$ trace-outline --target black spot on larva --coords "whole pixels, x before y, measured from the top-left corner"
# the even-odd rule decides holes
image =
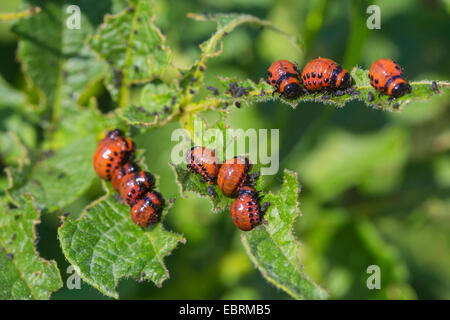
[[[313,81],[313,85],[315,86],[316,85],[316,81],[314,79]]]
[[[322,84],[322,80],[319,80],[318,84],[321,86]]]
[[[328,83],[329,79],[328,78],[324,78],[324,82],[327,83]]]
[[[376,79],[374,80],[377,85],[379,82],[379,81],[380,80]]]
[[[320,71],[318,74],[318,78],[321,79],[322,78],[322,74]]]
[[[308,72],[306,75],[308,79],[310,78],[310,74]]]
[[[316,77],[316,73],[314,72],[313,71],[311,75],[314,79]]]
[[[273,84],[277,83],[276,82],[274,79],[270,82]]]

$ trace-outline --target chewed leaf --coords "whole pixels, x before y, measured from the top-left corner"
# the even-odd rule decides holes
[[[328,295],[326,291],[317,285],[303,272],[301,263],[298,257],[298,253],[300,249],[300,244],[293,234],[293,225],[295,220],[300,214],[298,199],[299,191],[299,186],[296,173],[285,169],[284,180],[281,190],[278,194],[268,193],[260,202],[270,202],[270,206],[264,216],[266,222],[249,232],[242,233],[241,238],[247,252],[253,262],[267,280],[293,297],[297,299],[325,299]]]
[[[243,24],[249,24],[254,26],[268,28],[289,38],[294,45],[301,50],[303,44],[297,38],[284,32],[277,28],[268,21],[260,19],[252,15],[240,14],[206,14],[202,15],[194,14],[188,14],[189,17],[199,21],[213,21],[217,23],[217,30],[207,41],[203,42],[200,46],[202,52],[199,60],[195,62],[193,66],[183,74],[180,85],[185,91],[186,96],[190,97],[194,95],[202,84],[204,79],[204,70],[206,67],[206,63],[209,58],[219,55],[222,50],[222,38],[239,26]]]
[[[180,242],[185,244],[185,240],[181,235],[165,230],[161,222],[152,227],[146,229],[139,227],[132,222],[130,215],[130,207],[117,201],[110,190],[107,195],[93,203],[86,209],[78,220],[66,219],[58,231],[60,241],[63,252],[68,261],[75,267],[82,279],[106,295],[115,298],[120,298],[116,288],[120,278],[135,278],[139,280],[150,280],[158,286],[162,285],[163,281],[169,278],[169,273],[162,259],[173,251]],[[170,204],[169,202],[163,211],[163,217],[167,214]]]
[[[38,299],[49,299],[52,292],[56,291],[63,286],[60,274],[55,261],[47,261],[40,257],[35,247],[36,236],[35,229],[36,224],[39,223],[39,213],[34,206],[32,198],[28,194],[24,199],[24,204],[23,208],[8,210],[7,205],[0,198],[0,244],[1,248],[0,253],[0,300]]]
[[[230,207],[233,200],[224,196],[216,185],[212,186],[205,182],[201,180],[199,176],[193,173],[186,168],[186,165],[176,165],[172,163],[168,163],[173,169],[176,176],[176,180],[180,187],[180,192],[184,197],[186,192],[192,192],[196,194],[201,197],[207,198],[212,206],[212,212],[222,212],[227,211]],[[214,194],[210,195],[208,191],[208,186],[210,186],[213,188]]]
[[[92,136],[88,136],[72,143],[63,149],[56,151],[53,155],[50,151],[47,158],[38,163],[32,168],[25,168],[21,171],[11,168],[7,169],[10,185],[7,191],[12,200],[19,205],[24,203],[22,195],[29,192],[34,198],[36,207],[40,210],[53,211],[73,202],[89,187],[95,177],[95,173],[92,167],[92,159],[97,143],[96,138]]]
[[[171,120],[175,115],[179,114],[179,105],[178,101],[179,91],[174,87],[170,87],[164,83],[158,84],[148,83],[150,84],[145,85],[141,92],[141,105],[137,106],[135,105],[131,105],[119,111],[123,118],[129,123],[136,126],[144,126],[146,127],[162,125]]]
[[[411,81],[410,84],[412,89],[411,93],[395,99],[391,99],[386,95],[380,95],[370,84],[368,77],[368,71],[355,67],[351,73],[353,81],[353,91],[340,95],[329,92],[321,92],[302,94],[296,99],[290,100],[284,98],[277,93],[273,94],[273,87],[268,84],[262,78],[257,84],[251,80],[240,80],[237,78],[218,78],[223,87],[221,92],[218,96],[210,97],[207,101],[217,108],[226,104],[233,104],[239,103],[247,105],[264,102],[273,101],[280,101],[289,105],[295,109],[301,102],[317,102],[329,104],[338,107],[343,107],[348,101],[358,100],[362,101],[368,106],[384,110],[400,110],[409,103],[428,100],[433,95],[450,91],[450,83],[445,81],[435,81],[438,89],[436,91],[432,86],[433,81]],[[230,90],[230,86],[239,89],[235,90]]]
[[[64,1],[48,0],[40,0],[34,1],[26,0],[23,5],[29,8],[40,7],[41,11],[26,19],[21,19],[14,25],[13,30],[20,38],[18,50],[18,56],[22,63],[29,84],[38,88],[41,94],[40,101],[43,106],[44,102],[47,108],[53,111],[53,120],[58,119],[62,108],[74,106],[78,99],[89,86],[103,77],[105,64],[97,59],[93,51],[85,45],[85,40],[88,35],[93,33],[97,26],[96,21],[101,21],[101,17],[108,11],[108,5],[91,2],[85,2],[77,4],[80,9],[80,29],[69,29],[67,25],[68,20],[67,9],[71,4]]]
[[[104,23],[97,34],[90,38],[89,43],[94,50],[109,64],[109,70],[106,85],[115,99],[120,95],[121,102],[121,106],[125,106],[126,104],[128,86],[134,83],[138,83],[148,81],[161,74],[168,64],[171,56],[170,50],[165,45],[165,39],[153,22],[154,18],[153,2],[150,0],[129,0],[130,6],[116,15],[110,16],[106,16]]]

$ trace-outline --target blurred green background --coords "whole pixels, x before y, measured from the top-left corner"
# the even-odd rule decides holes
[[[300,199],[303,216],[296,220],[295,232],[302,243],[301,257],[306,273],[321,285],[329,289],[332,299],[450,299],[450,101],[448,96],[435,96],[428,102],[408,105],[401,113],[382,112],[368,108],[361,102],[353,102],[340,109],[316,103],[302,104],[295,110],[279,103],[262,104],[230,112],[229,125],[234,128],[280,128],[280,174],[269,178],[269,188],[276,191],[281,182],[282,168],[288,168],[297,171],[302,187]],[[188,67],[200,55],[198,44],[207,39],[215,29],[214,23],[191,21],[185,15],[189,12],[231,12],[248,13],[271,21],[281,29],[301,37],[305,45],[305,52],[298,52],[286,39],[271,31],[240,27],[224,39],[224,53],[211,60],[207,69],[207,84],[218,86],[217,75],[257,79],[265,76],[267,68],[275,59],[291,59],[303,65],[310,59],[322,55],[340,62],[349,70],[356,64],[368,69],[373,61],[382,57],[390,57],[400,62],[409,80],[450,79],[450,43],[447,38],[450,27],[450,1],[416,0],[381,1],[271,0],[156,0],[157,23],[174,53],[173,64]],[[180,197],[172,170],[167,165],[171,150],[167,147],[172,130],[179,126],[176,122],[140,135],[135,140],[138,146],[144,149],[149,168],[161,177],[161,191],[168,198],[177,196],[177,202],[165,221],[167,228],[184,234],[188,241],[165,260],[171,277],[160,289],[149,283],[139,283],[132,279],[120,281],[119,290],[121,299],[289,299],[288,295],[268,284],[251,263],[240,242],[239,233],[226,215],[211,214],[208,202],[191,195],[186,199]],[[0,73],[13,87],[24,88],[25,82],[16,55],[17,39],[9,30],[9,24],[0,24]],[[43,216],[39,229],[38,250],[44,258],[57,260],[64,282],[69,275],[66,271],[68,265],[59,248],[56,230],[60,223],[58,213]],[[105,297],[84,283],[81,290],[62,289],[52,295],[53,299],[100,299]],[[80,213],[84,206],[102,193],[98,180],[84,197],[60,212],[69,211],[75,216]],[[366,9],[372,3],[381,7],[381,30],[368,30],[365,25],[367,17]],[[381,267],[381,290],[367,290],[367,267],[374,264]],[[0,12],[12,12],[19,6],[20,0],[1,1]],[[110,101],[105,91],[99,98],[102,108]],[[2,167],[8,163],[3,154]],[[2,172],[2,185],[6,179]]]

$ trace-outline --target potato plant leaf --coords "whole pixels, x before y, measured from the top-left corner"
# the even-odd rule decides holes
[[[73,107],[86,88],[103,77],[105,65],[95,57],[94,52],[84,44],[88,34],[92,34],[101,21],[101,17],[107,12],[109,4],[101,2],[83,1],[76,3],[80,10],[80,29],[69,27],[71,20],[67,10],[73,3],[65,0],[25,0],[23,6],[28,7],[38,6],[43,10],[27,19],[21,19],[14,25],[13,30],[20,37],[18,54],[29,83],[38,88],[41,93],[40,103],[52,111],[54,121],[58,119],[63,108]]]
[[[31,168],[27,167],[20,170],[13,168],[7,168],[10,183],[7,191],[11,199],[18,205],[24,204],[22,195],[29,192],[33,197],[37,208],[46,212],[50,212],[60,208],[76,200],[80,195],[84,193],[91,184],[95,176],[95,173],[92,167],[92,158],[97,143],[96,138],[91,135],[73,142],[62,149],[54,152],[50,151],[45,154],[43,159]]]
[[[279,193],[275,194],[271,192],[267,193],[261,201],[261,203],[268,202],[271,204],[264,217],[265,222],[250,232],[241,233],[241,239],[249,257],[267,280],[277,287],[283,290],[296,299],[325,299],[328,295],[326,291],[317,285],[303,272],[301,263],[299,257],[300,244],[293,234],[293,225],[296,218],[301,214],[299,209],[298,196],[300,191],[296,173],[285,169],[284,176],[284,181],[281,189]]]
[[[120,298],[116,288],[120,278],[135,278],[141,281],[150,280],[157,286],[161,286],[164,281],[169,278],[169,273],[162,259],[173,251],[179,243],[185,243],[185,239],[181,235],[165,230],[161,222],[152,227],[146,229],[136,226],[130,218],[130,207],[118,201],[110,188],[110,184],[105,184],[107,194],[87,207],[78,220],[64,218],[63,224],[58,231],[60,241],[63,252],[68,261],[75,267],[82,279],[106,295],[115,298]],[[163,218],[167,213],[171,203],[166,200],[167,204],[162,214]]]
[[[216,22],[217,26],[216,32],[207,40],[200,45],[201,55],[199,59],[184,73],[180,82],[180,85],[185,92],[186,97],[191,98],[198,90],[203,83],[204,77],[203,73],[206,67],[206,63],[209,58],[219,55],[222,51],[222,38],[239,26],[243,24],[248,24],[263,28],[268,28],[289,38],[294,45],[301,50],[302,48],[302,42],[293,36],[288,34],[277,28],[268,21],[260,19],[254,16],[245,14],[220,14],[193,14],[191,13],[187,16],[198,21],[211,21]]]
[[[304,94],[293,100],[288,100],[282,97],[276,92],[272,97],[273,88],[262,79],[258,83],[251,80],[240,80],[237,78],[218,78],[223,87],[223,91],[220,95],[209,98],[209,103],[217,107],[222,106],[226,103],[231,104],[238,102],[242,104],[249,105],[257,103],[272,101],[280,101],[289,105],[295,109],[301,102],[317,102],[329,104],[338,107],[343,107],[347,102],[355,100],[363,101],[366,105],[377,109],[393,111],[401,110],[405,106],[410,103],[418,101],[425,101],[435,94],[439,94],[450,91],[450,83],[445,81],[435,81],[439,89],[436,90],[432,88],[432,81],[426,80],[409,82],[412,88],[412,92],[394,100],[390,100],[388,96],[379,94],[370,84],[368,77],[368,71],[355,66],[351,72],[354,83],[354,89],[353,93],[347,93],[339,96],[331,93],[323,92]],[[369,100],[369,92],[371,92],[373,98]]]
[[[135,126],[141,126],[146,127],[159,126],[163,125],[175,117],[179,112],[179,104],[178,102],[180,93],[178,89],[172,86],[171,87],[163,83],[157,84],[149,83],[142,88],[140,101],[140,105],[131,105],[119,110],[120,115],[129,123]]]
[[[115,15],[107,15],[103,24],[97,34],[89,39],[89,45],[109,64],[106,85],[114,99],[119,99],[120,107],[126,107],[128,100],[129,86],[134,83],[141,83],[146,82],[160,75],[169,63],[171,55],[169,48],[165,44],[165,38],[154,24],[153,2],[149,0],[129,0],[129,7]]]
[[[40,257],[35,247],[36,237],[35,227],[39,222],[39,213],[34,206],[33,201],[30,195],[25,195],[23,200],[25,205],[21,208],[9,210],[4,200],[0,198],[0,300],[33,299],[49,299],[52,292],[56,291],[63,286],[60,274],[55,261],[48,261]]]

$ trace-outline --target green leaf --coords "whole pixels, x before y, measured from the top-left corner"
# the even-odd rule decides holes
[[[41,12],[41,8],[37,7],[32,7],[22,11],[11,13],[0,13],[0,21],[5,21],[16,20],[30,17],[31,16],[40,12]]]
[[[411,81],[412,92],[394,100],[390,100],[387,95],[380,95],[370,84],[368,76],[368,71],[355,67],[351,73],[354,83],[355,92],[359,94],[346,94],[339,96],[324,92],[311,93],[302,95],[296,99],[290,100],[281,97],[276,93],[272,97],[273,88],[262,79],[257,83],[251,80],[240,80],[236,77],[232,78],[219,78],[224,90],[219,96],[211,97],[205,102],[218,108],[226,103],[231,104],[238,102],[247,105],[264,102],[273,101],[280,101],[289,105],[294,109],[303,102],[318,102],[332,105],[338,107],[343,107],[348,101],[358,100],[362,101],[368,106],[383,110],[396,111],[400,110],[409,103],[428,100],[433,95],[450,91],[450,83],[445,81],[436,81],[439,90],[435,91],[432,87],[432,81],[427,80],[419,81]],[[227,91],[232,83],[243,88],[247,88],[246,93],[239,97],[233,96]],[[373,100],[369,102],[368,95],[371,91],[373,95]]]
[[[200,15],[191,13],[187,16],[198,21],[214,21],[217,25],[217,30],[209,39],[201,44],[200,48],[202,52],[199,60],[195,62],[191,68],[185,72],[180,82],[180,85],[185,92],[186,97],[191,98],[198,90],[203,83],[204,77],[203,71],[206,67],[206,63],[209,58],[219,55],[222,51],[222,38],[242,24],[248,24],[259,27],[270,29],[289,38],[296,48],[302,50],[302,43],[297,38],[282,31],[277,28],[268,21],[260,19],[252,15],[240,14],[204,14]]]
[[[142,88],[141,95],[141,106],[130,105],[118,111],[123,118],[131,125],[149,127],[163,125],[179,114],[179,104],[178,102],[180,93],[178,89],[174,87],[170,87],[163,83],[157,84],[149,83]]]
[[[20,36],[18,55],[22,63],[28,82],[38,88],[41,94],[40,100],[41,104],[46,105],[55,122],[59,117],[62,109],[72,107],[85,89],[103,77],[105,65],[101,61],[97,60],[92,50],[85,45],[85,40],[89,34],[92,34],[101,21],[101,17],[107,12],[108,3],[87,1],[81,1],[76,4],[80,7],[81,20],[79,29],[69,29],[66,24],[72,17],[65,11],[72,3],[67,0],[25,0],[25,6],[38,6],[42,8],[41,12],[29,18],[18,21],[12,30]]]
[[[47,158],[39,162],[32,168],[24,168],[21,171],[13,168],[7,168],[7,172],[10,180],[10,185],[7,191],[11,199],[18,205],[24,204],[22,195],[29,192],[34,198],[36,207],[40,210],[53,211],[71,203],[87,190],[95,177],[95,173],[92,167],[92,159],[97,143],[94,136],[89,136],[75,141],[59,151],[46,153]]]
[[[208,199],[212,206],[212,212],[226,212],[230,207],[233,201],[234,200],[223,195],[217,185],[212,185],[215,195],[211,196],[208,192],[208,186],[211,186],[207,183],[202,181],[198,175],[194,174],[186,168],[186,165],[176,165],[172,163],[168,163],[173,169],[176,176],[176,180],[180,187],[180,192],[183,197],[186,197],[185,192],[192,192],[196,194],[201,197]]]
[[[157,287],[161,286],[163,281],[169,278],[169,273],[162,260],[173,251],[180,242],[185,244],[185,240],[181,235],[165,230],[161,222],[152,227],[144,229],[135,225],[130,218],[130,207],[117,201],[111,191],[108,182],[107,195],[87,207],[78,220],[64,219],[64,223],[58,231],[60,241],[63,252],[67,259],[75,268],[80,275],[82,279],[106,295],[116,298],[120,297],[116,289],[118,282],[121,278],[135,278],[141,280],[151,280]],[[167,214],[170,204],[164,208],[163,217]]]
[[[277,287],[283,290],[296,299],[324,299],[328,297],[327,292],[317,285],[304,274],[298,255],[300,248],[300,244],[294,235],[292,230],[295,219],[300,213],[298,200],[299,190],[299,186],[296,173],[285,169],[284,180],[281,190],[277,195],[270,192],[261,200],[261,203],[268,202],[271,204],[264,217],[265,223],[257,227],[252,231],[241,234],[241,240],[249,256],[253,262],[267,280]]]
[[[129,86],[134,83],[139,83],[146,82],[160,75],[165,69],[170,61],[171,53],[165,44],[165,39],[159,30],[153,23],[154,19],[153,4],[151,0],[129,0],[130,6],[121,12],[115,15],[105,17],[104,23],[96,35],[89,39],[89,43],[94,50],[109,64],[106,84],[112,95],[115,99],[119,98],[119,105],[124,108],[127,104],[129,92]]]
[[[25,96],[21,91],[17,90],[10,85],[1,75],[0,77],[0,109],[7,107],[14,108],[18,108],[24,105],[26,100]]]
[[[0,244],[1,248],[0,253],[0,299],[5,300],[28,299],[49,299],[52,292],[61,288],[63,284],[55,261],[47,261],[40,257],[34,245],[36,241],[35,225],[39,223],[39,213],[34,206],[32,198],[28,194],[24,199],[24,207],[19,209],[8,210],[7,205],[0,198]]]

